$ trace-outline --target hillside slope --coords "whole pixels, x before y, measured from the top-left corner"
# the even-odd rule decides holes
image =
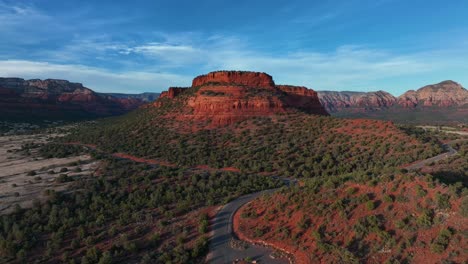
[[[233,167],[245,172],[270,174],[279,173],[286,176],[305,177],[320,175],[334,175],[358,170],[365,171],[376,171],[385,167],[401,165],[415,160],[429,157],[440,152],[441,148],[431,139],[420,140],[405,133],[390,122],[367,120],[348,120],[329,117],[319,103],[315,92],[302,87],[276,86],[269,75],[260,73],[240,72],[218,72],[194,79],[195,86],[188,88],[171,88],[151,105],[122,117],[107,120],[94,127],[79,130],[71,136],[69,140],[97,145],[106,151],[127,153],[139,157],[162,159],[174,164],[185,166],[207,165],[213,168]],[[249,87],[244,85],[262,85],[255,87]]]
[[[142,100],[134,98],[119,98],[104,94],[99,94],[86,87],[79,83],[74,83],[64,80],[49,79],[45,80],[34,79],[32,80],[26,80],[19,78],[0,78],[0,118],[13,120],[18,119],[33,119],[37,118],[54,119],[68,119],[98,117],[102,116],[119,115],[135,109],[144,103]]]
[[[235,217],[235,229],[240,237],[258,242],[265,241],[294,254],[298,263],[457,263],[466,262],[467,240],[465,232],[468,225],[468,199],[466,191],[462,192],[460,186],[447,188],[427,177],[411,174],[403,175],[383,174],[378,177],[370,178],[362,175],[346,180],[342,178],[317,179],[306,181],[305,186],[288,190],[258,199],[239,210]]]

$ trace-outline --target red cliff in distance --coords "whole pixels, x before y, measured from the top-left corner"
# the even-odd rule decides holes
[[[212,126],[221,126],[244,120],[250,117],[255,117],[268,116],[280,113],[299,111],[315,114],[329,115],[320,103],[316,92],[310,89],[304,87],[288,86],[284,85],[276,86],[271,76],[265,73],[253,72],[229,71],[219,71],[196,77],[193,81],[192,87],[187,89],[179,88],[171,88],[166,92],[162,93],[160,99],[153,104],[156,107],[160,107],[174,100],[178,100],[177,96],[185,91],[193,90],[190,96],[183,98],[186,108],[190,109],[181,115],[174,114],[176,118],[187,118],[193,120],[210,120]]]
[[[38,79],[26,80],[19,78],[0,78],[0,118],[4,117],[11,118],[54,118],[67,119],[77,117],[81,118],[105,116],[123,114],[144,104],[142,100],[131,98],[119,98],[104,94],[97,93],[79,83],[75,83],[64,80],[51,79],[41,80]]]
[[[346,111],[352,111],[363,112],[380,110],[389,108],[396,104],[397,99],[389,93],[383,91],[369,92],[358,92],[344,91],[340,92],[336,91],[319,91],[318,94],[320,101],[329,113],[341,112]]]
[[[172,99],[184,91],[188,89],[189,88],[179,87],[171,87],[166,91],[162,92],[159,98],[167,98]]]
[[[439,107],[459,107],[468,105],[468,91],[459,84],[453,81],[447,80],[449,81],[444,81],[437,84],[429,85],[423,87],[415,91],[413,90],[408,91],[402,95],[398,99],[398,104],[404,107],[410,108],[423,107],[430,107],[434,106]]]

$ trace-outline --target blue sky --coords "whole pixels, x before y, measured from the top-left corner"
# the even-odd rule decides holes
[[[247,70],[267,72],[280,84],[304,85],[317,90],[346,90],[363,91],[386,90],[397,96],[407,90],[449,79],[468,85],[468,2],[464,0],[439,1],[405,0],[251,1],[210,1],[172,1],[42,0],[20,1],[0,0],[0,76],[11,76],[27,78],[59,78],[84,83],[87,87],[104,92],[128,92],[161,91],[170,86],[188,86],[194,76],[216,70]]]

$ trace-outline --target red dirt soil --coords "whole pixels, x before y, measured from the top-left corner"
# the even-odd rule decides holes
[[[365,263],[382,263],[397,255],[402,259],[410,257],[413,263],[439,263],[454,253],[450,260],[460,263],[466,260],[467,238],[461,234],[468,229],[468,219],[461,216],[459,210],[462,198],[450,197],[451,209],[437,209],[436,193],[450,194],[449,189],[437,184],[433,189],[421,176],[411,180],[402,180],[398,179],[388,182],[382,182],[374,186],[352,183],[347,183],[343,186],[336,189],[322,189],[319,193],[310,196],[304,189],[291,196],[284,194],[278,193],[266,199],[258,199],[240,208],[234,217],[234,229],[237,235],[242,239],[258,242],[264,241],[276,248],[291,252],[295,255],[297,263],[328,263],[340,260],[340,256],[335,253],[325,252],[318,248],[317,241],[311,234],[322,226],[327,230],[324,236],[328,243],[334,245],[338,251],[347,249],[356,254],[349,243],[357,236],[353,228],[359,220],[372,215],[381,216],[385,219],[381,228],[395,239],[395,246],[389,246],[373,231],[363,238],[363,242],[373,249],[358,261]],[[432,209],[434,213],[434,221],[430,227],[417,227],[415,231],[409,229],[396,227],[396,222],[406,217],[410,217],[412,222],[405,224],[411,226],[416,225],[416,219],[422,215],[420,207]],[[364,202],[357,205],[344,215],[337,208],[333,209],[334,203],[341,199],[353,199],[362,195],[369,195],[372,201],[378,206],[373,210],[369,210]],[[431,245],[441,229],[450,227],[455,230],[445,251],[439,254],[431,251]],[[297,226],[301,219],[310,219],[310,225],[304,230]],[[285,238],[281,238],[277,231],[286,228],[291,232]],[[416,189],[417,184],[428,193],[422,197],[417,195]],[[325,213],[319,214],[312,209],[321,204],[325,208]],[[403,250],[398,248],[412,237],[416,237],[416,241],[406,245]],[[393,202],[383,201],[384,192],[393,198]],[[256,212],[256,217],[241,217],[250,212]],[[394,199],[405,195],[407,202],[402,202]],[[275,209],[280,204],[285,205],[284,209]],[[261,235],[255,235],[258,229],[263,230]],[[355,189],[354,194],[349,194],[348,189]]]
[[[148,159],[142,158],[127,154],[123,153],[115,153],[111,155],[115,156],[113,157],[128,159],[134,161],[134,162],[151,164],[152,165],[160,165],[168,167],[176,167],[176,165],[172,163],[166,161],[153,159]]]

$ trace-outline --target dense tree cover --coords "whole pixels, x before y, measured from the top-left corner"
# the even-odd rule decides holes
[[[468,138],[462,139],[452,136],[448,139],[451,146],[458,152],[457,155],[429,164],[425,170],[431,173],[435,177],[444,182],[448,184],[455,184],[459,183],[468,188]]]
[[[13,214],[1,217],[0,236],[0,256],[8,260],[22,262],[112,263],[132,261],[146,263],[184,263],[197,262],[206,251],[208,224],[207,216],[199,210],[211,205],[222,204],[242,194],[279,186],[279,182],[258,173],[307,179],[316,178],[321,185],[309,181],[306,188],[334,188],[351,179],[376,185],[382,173],[395,173],[397,166],[433,156],[442,151],[438,141],[423,132],[406,129],[402,132],[389,123],[375,121],[358,123],[354,121],[295,113],[262,118],[254,118],[226,127],[205,130],[203,123],[162,116],[174,114],[182,102],[175,101],[160,108],[140,109],[122,117],[116,117],[78,127],[72,134],[53,143],[42,146],[39,152],[46,157],[63,157],[87,152],[105,161],[94,177],[78,179],[61,176],[56,181],[72,181],[69,191],[62,193],[47,191],[49,199],[45,204],[36,204],[33,209],[19,210]],[[369,214],[379,210],[379,201],[366,194],[349,200],[337,199],[332,205],[316,203],[316,214],[327,214],[328,207],[347,217],[350,206],[363,204]],[[109,154],[117,152],[126,153],[139,157],[164,160],[174,164],[174,168],[156,167],[108,158]],[[369,216],[356,224],[356,232],[366,237],[368,225],[376,230],[382,227],[381,219]],[[329,241],[326,230],[320,229],[315,235],[320,247],[338,252],[340,248]],[[404,203],[409,199],[404,195],[386,195],[382,201]],[[433,212],[423,212],[417,222],[421,226],[431,224]],[[295,187],[291,194],[292,201],[301,201],[308,207],[315,199],[298,198]],[[64,143],[77,142],[97,145],[96,151]],[[297,223],[298,228],[305,230],[313,226],[307,217]],[[240,169],[241,173],[225,172],[215,169],[234,167]],[[276,231],[285,237],[292,235],[291,230],[286,227]],[[204,171],[189,169],[199,165],[207,165],[214,169]],[[436,203],[447,207],[447,197],[441,194]],[[258,228],[255,233],[259,237],[267,233],[267,229]],[[342,259],[353,259],[353,255],[345,250]],[[392,242],[387,233],[379,231],[379,236]],[[197,90],[193,88],[179,96],[186,97]],[[356,195],[357,190],[349,189],[349,195]],[[446,246],[442,235],[440,246]],[[424,189],[417,194],[423,198]],[[257,217],[253,213],[245,217]],[[195,224],[186,219],[195,220]]]
[[[110,119],[99,124],[99,128],[92,126],[82,128],[63,140],[95,144],[107,152],[122,152],[141,157],[164,159],[175,164],[187,166],[208,165],[215,168],[234,167],[247,172],[272,172],[288,177],[310,177],[322,175],[337,175],[354,171],[378,172],[385,168],[397,166],[430,157],[441,152],[441,147],[432,140],[422,143],[415,137],[408,136],[390,124],[376,121],[369,124],[351,124],[350,120],[301,114],[289,114],[277,116],[273,118],[255,118],[239,123],[227,128],[203,129],[193,132],[186,131],[191,128],[188,121],[181,122],[168,118],[161,118],[161,109],[141,109],[125,117]],[[340,131],[348,128],[352,131]]]
[[[221,204],[234,197],[247,193],[279,186],[279,181],[259,176],[227,172],[211,172],[162,167],[154,168],[144,164],[138,164],[128,161],[107,158],[96,175],[85,178],[76,178],[67,192],[47,191],[48,199],[46,203],[36,203],[32,209],[18,209],[14,214],[0,216],[0,258],[6,261],[26,262],[97,263],[120,263],[132,260],[144,263],[197,263],[205,253],[207,248],[207,239],[205,235],[208,227],[207,215],[201,214],[197,223],[187,222],[186,218],[207,206]]]

